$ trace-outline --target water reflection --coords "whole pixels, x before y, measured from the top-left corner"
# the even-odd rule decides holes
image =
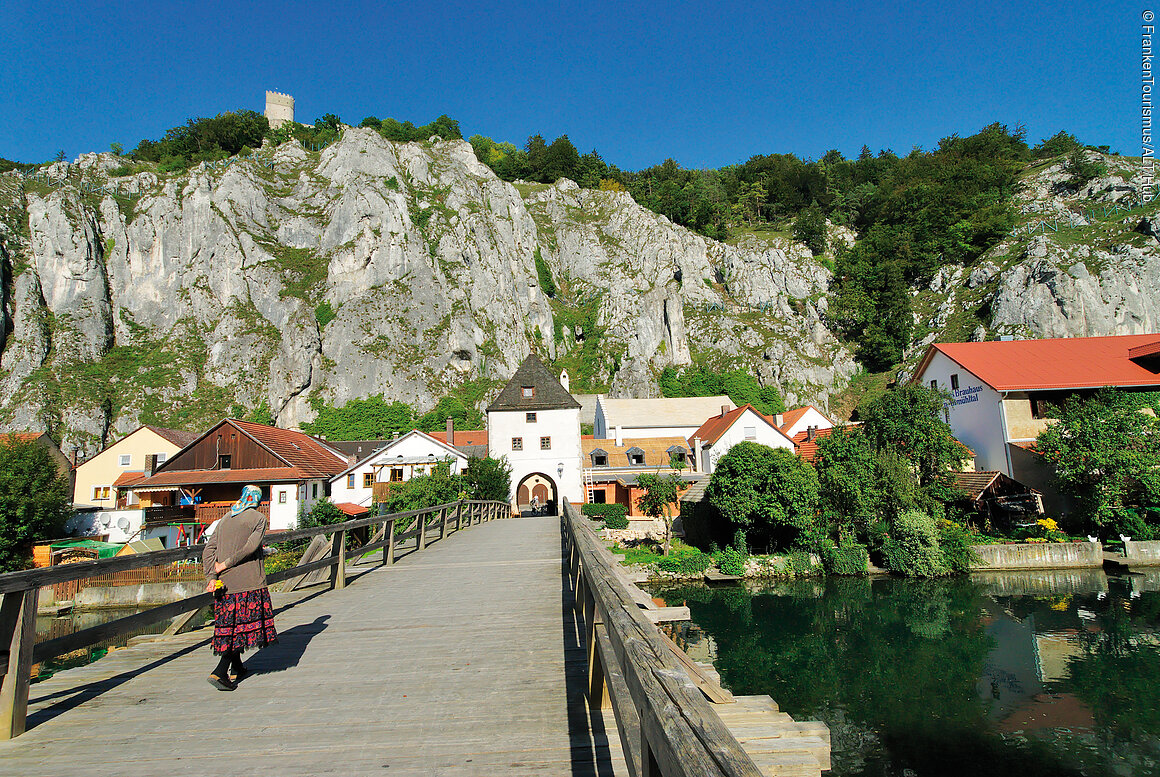
[[[738,694],[769,694],[794,717],[823,719],[831,726],[835,775],[1160,775],[1160,576],[1107,577],[1099,572],[997,573],[943,581],[839,579],[713,588],[699,584],[656,589],[671,604],[688,603],[694,619],[676,634],[701,661],[712,657],[725,685]]]

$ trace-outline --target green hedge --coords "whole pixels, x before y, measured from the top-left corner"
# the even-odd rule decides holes
[[[670,555],[661,558],[656,565],[659,570],[667,572],[678,573],[685,575],[696,575],[703,574],[712,563],[712,556],[706,553],[698,551],[693,553],[678,555]]]
[[[869,555],[866,547],[856,542],[845,540],[840,546],[828,540],[823,546],[821,555],[824,568],[829,574],[844,575],[865,575],[868,570]]]
[[[594,520],[603,520],[606,526],[613,529],[623,529],[628,527],[627,506],[617,503],[599,504],[583,504],[580,509],[583,514]]]

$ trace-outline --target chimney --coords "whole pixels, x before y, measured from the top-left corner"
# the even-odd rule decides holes
[[[811,442],[817,437],[818,428],[815,424],[815,426],[807,426],[807,436],[806,441]]]
[[[452,417],[448,417],[446,421],[446,440],[449,445],[454,445],[454,422]]]
[[[729,405],[723,404],[721,407],[721,412],[720,414],[723,418],[730,410]]]
[[[784,416],[781,414],[775,414],[775,425],[780,429],[784,424]]]
[[[696,435],[693,439],[692,451],[693,453],[693,471],[700,471],[702,446],[700,437]]]
[[[145,456],[144,475],[147,478],[152,476],[157,467],[157,454],[149,454]]]
[[[614,427],[615,441],[615,447],[622,447],[623,443],[622,431],[622,427],[618,425]]]

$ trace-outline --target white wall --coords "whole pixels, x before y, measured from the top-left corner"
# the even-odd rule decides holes
[[[433,454],[437,463],[451,457],[451,474],[460,474],[466,467],[468,458],[459,451],[452,449],[421,433],[411,432],[387,446],[362,462],[355,469],[331,479],[331,501],[336,503],[347,502],[370,507],[373,495],[373,487],[363,487],[365,474],[374,474],[377,466],[382,465],[377,474],[377,481],[389,482],[391,462],[402,456],[406,459],[421,458],[425,459]],[[431,464],[403,464],[403,481],[410,480],[413,476],[430,473]],[[355,474],[354,487],[347,486],[349,474]]]
[[[814,426],[820,429],[828,429],[833,427],[833,423],[828,418],[812,407],[809,407],[805,413],[794,424],[784,431],[791,438],[804,431],[810,426]]]
[[[512,468],[510,501],[514,499],[519,482],[527,475],[537,471],[548,476],[557,484],[558,498],[566,498],[577,504],[583,502],[579,413],[579,408],[572,409],[536,410],[536,422],[526,422],[526,411],[498,411],[488,413],[489,455],[495,458],[505,455]],[[539,439],[543,436],[551,437],[551,450],[541,450]],[[523,438],[523,451],[513,451],[511,440],[515,437]],[[560,463],[564,465],[562,474],[558,471]]]
[[[949,409],[949,422],[955,437],[976,453],[976,470],[999,471],[1014,477],[1007,464],[1006,437],[1000,409],[1001,395],[976,376],[937,350],[924,372],[916,378],[929,387],[931,380],[937,380],[939,388],[952,393],[955,402]],[[951,389],[951,374],[958,374],[958,391]]]
[[[108,535],[108,541],[114,543],[124,543],[136,536],[141,527],[144,517],[144,510],[140,508],[127,508],[118,510],[102,510],[77,512],[66,524],[66,532],[72,536]],[[126,529],[119,526],[123,518],[126,524]]]
[[[751,409],[747,409],[737,417],[729,428],[703,454],[703,463],[708,467],[705,471],[711,474],[715,470],[717,462],[736,444],[746,440],[773,448],[782,448],[794,453],[794,443],[783,434],[769,424],[766,420]],[[746,438],[745,427],[754,427],[755,438]]]

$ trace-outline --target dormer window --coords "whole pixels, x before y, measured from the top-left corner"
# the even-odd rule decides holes
[[[685,449],[679,446],[674,445],[669,447],[666,452],[668,453],[671,463],[677,463],[683,465],[687,463],[687,453]]]
[[[627,451],[626,454],[630,465],[645,465],[645,452],[638,447],[634,446]]]
[[[590,454],[592,462],[592,466],[597,467],[603,467],[608,466],[608,453],[602,449],[595,449]]]
[[[521,389],[521,393],[523,398],[528,399],[534,398],[535,394],[535,386],[523,386]]]

